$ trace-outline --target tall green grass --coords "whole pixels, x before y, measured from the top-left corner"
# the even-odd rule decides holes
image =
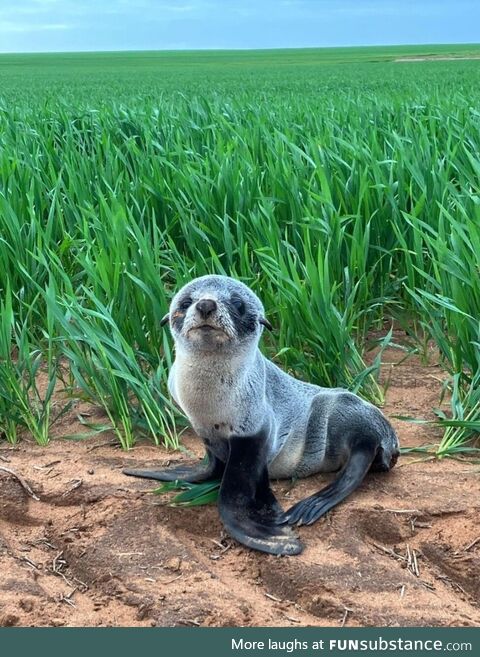
[[[434,339],[447,371],[453,413],[439,419],[446,431],[439,455],[460,449],[478,431],[480,194],[478,153],[480,149],[479,70],[476,61],[397,64],[385,60],[399,54],[371,50],[352,61],[352,52],[323,55],[316,52],[238,55],[204,54],[198,67],[191,56],[149,54],[72,56],[64,62],[50,58],[0,59],[4,84],[0,93],[0,300],[2,311],[0,358],[0,432],[13,442],[24,429],[45,444],[58,402],[59,386],[68,398],[87,399],[103,407],[116,437],[126,449],[142,434],[174,448],[181,422],[166,394],[166,375],[172,359],[171,340],[159,323],[175,290],[195,276],[215,272],[239,277],[261,296],[275,331],[264,339],[262,348],[286,370],[320,385],[347,387],[380,404],[384,393],[377,380],[381,354],[394,320],[413,325],[418,340]],[[378,357],[367,367],[371,330],[385,329]],[[48,382],[46,390],[34,390],[39,371]],[[54,384],[64,367],[70,372],[63,382]]]
[[[47,314],[45,320],[46,336],[41,347],[38,346],[38,340],[34,339],[29,327],[30,321],[28,312],[22,322],[16,319],[13,311],[12,294],[8,283],[3,298],[0,302],[0,437],[5,437],[10,443],[15,444],[19,436],[19,429],[26,429],[38,444],[44,445],[48,444],[50,427],[69,407],[68,403],[61,405],[59,411],[55,412],[54,392],[59,374],[55,349],[53,348],[51,315]]]

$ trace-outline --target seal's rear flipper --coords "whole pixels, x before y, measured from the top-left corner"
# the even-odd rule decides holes
[[[290,528],[278,525],[282,510],[270,488],[266,460],[266,451],[268,447],[267,436],[261,431],[259,435],[246,437],[234,437],[229,440],[230,452],[219,493],[218,505],[220,516],[227,532],[234,538],[248,547],[275,555],[293,555],[302,552],[303,546]]]
[[[323,515],[342,501],[360,485],[374,460],[378,447],[374,442],[364,441],[353,447],[349,460],[336,479],[322,490],[299,502],[286,511],[280,519],[280,524],[287,523],[291,525],[311,525]]]
[[[214,479],[220,479],[225,468],[225,464],[208,450],[207,451],[208,462],[203,461],[192,466],[179,466],[157,471],[130,469],[124,469],[123,473],[127,475],[132,476],[163,481],[172,481],[181,480],[190,483],[199,483]]]

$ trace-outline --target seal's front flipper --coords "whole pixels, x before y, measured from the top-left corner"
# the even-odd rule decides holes
[[[234,437],[229,439],[230,451],[220,489],[218,503],[220,516],[227,532],[242,544],[254,549],[276,555],[292,555],[300,553],[303,549],[301,543],[290,528],[278,525],[282,511],[269,485],[266,457],[267,440],[266,435],[262,432],[254,437]]]
[[[190,466],[180,466],[164,469],[166,470],[155,471],[131,469],[124,469],[123,473],[127,475],[132,476],[163,481],[174,481],[179,480],[191,483],[199,483],[216,479],[220,479],[225,468],[225,464],[221,461],[211,452],[207,448],[206,463],[205,460],[197,464]]]
[[[294,505],[281,516],[280,523],[286,523],[290,525],[310,525],[342,501],[360,485],[374,460],[378,446],[373,442],[364,441],[352,448],[352,453],[347,463],[335,480],[323,489]]]
[[[229,535],[240,543],[250,548],[263,552],[276,555],[296,555],[302,551],[303,546],[293,532],[290,527],[276,524],[267,524],[264,519],[250,510],[246,511],[242,509],[223,506],[220,513],[225,528]]]

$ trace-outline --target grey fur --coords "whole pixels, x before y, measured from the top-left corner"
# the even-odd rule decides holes
[[[387,470],[395,463],[398,453],[398,439],[390,424],[376,407],[344,389],[328,389],[294,379],[261,354],[258,345],[263,329],[264,308],[257,296],[241,282],[222,276],[203,276],[187,284],[173,297],[169,315],[171,331],[175,341],[176,357],[169,376],[168,386],[172,396],[188,418],[193,428],[217,457],[224,461],[228,452],[227,441],[232,436],[252,435],[266,429],[268,437],[267,467],[270,478],[304,477],[317,473],[338,470],[346,464],[359,436],[375,442],[376,453],[372,468]],[[196,305],[201,299],[212,299],[216,308],[206,317],[201,317]],[[244,313],[238,313],[232,303],[232,297],[244,303]]]

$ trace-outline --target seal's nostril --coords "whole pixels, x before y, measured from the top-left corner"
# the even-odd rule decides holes
[[[210,315],[217,309],[217,305],[215,301],[211,299],[202,299],[196,303],[196,308],[204,320]]]

